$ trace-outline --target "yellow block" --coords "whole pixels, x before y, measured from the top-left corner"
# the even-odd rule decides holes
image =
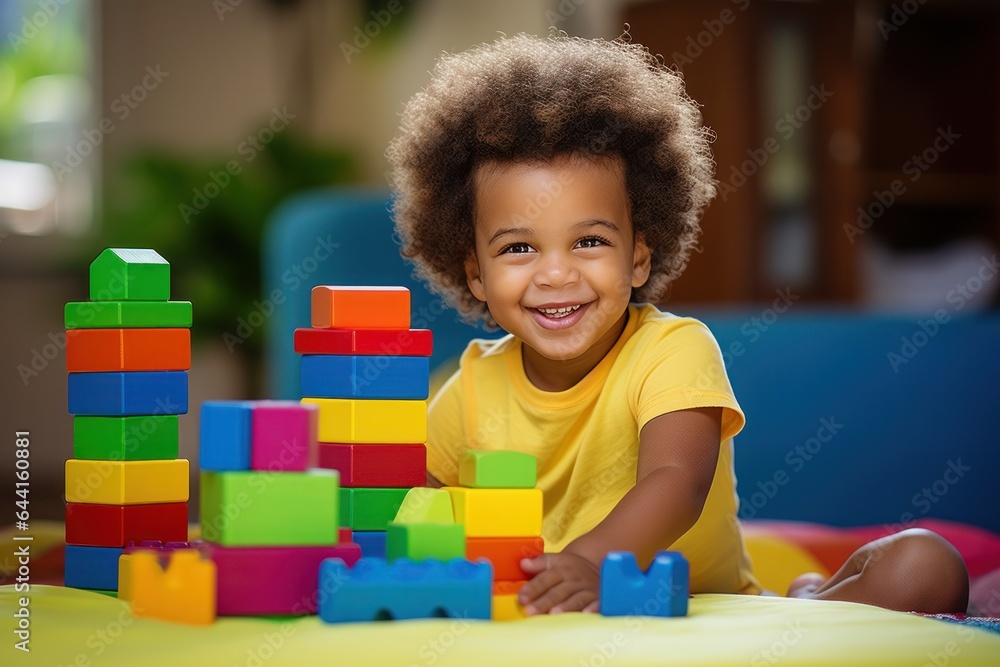
[[[301,403],[318,405],[319,411],[318,438],[320,442],[337,443],[422,443],[426,441],[426,428],[427,406],[426,401],[400,400],[303,398]]]
[[[216,566],[211,560],[202,560],[197,551],[184,549],[171,552],[166,571],[161,567],[157,552],[133,551],[128,569],[129,582],[126,588],[131,600],[132,614],[137,617],[148,617],[186,624],[205,625],[213,623],[216,616]]]
[[[118,564],[118,588],[117,595],[118,599],[126,601],[131,601],[132,597],[132,586],[133,576],[131,567],[133,552],[128,554],[124,553],[119,557]]]
[[[118,505],[185,502],[189,499],[189,463],[186,459],[139,461],[121,461],[68,459],[65,464],[66,502]]]
[[[541,535],[543,508],[543,496],[540,489],[479,489],[459,487],[443,487],[450,493],[456,522],[464,524],[467,537],[532,537]]]
[[[517,594],[507,594],[503,595],[494,595],[492,599],[492,621],[503,621],[520,620],[528,618],[523,607],[517,600]]]

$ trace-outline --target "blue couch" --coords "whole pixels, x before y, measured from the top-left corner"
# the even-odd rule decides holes
[[[743,517],[812,521],[841,526],[907,524],[921,518],[952,519],[1000,532],[995,483],[1000,485],[1000,454],[992,416],[1000,407],[996,392],[1000,370],[1000,316],[948,316],[943,324],[930,318],[882,317],[847,311],[811,311],[797,304],[783,314],[773,310],[683,312],[705,320],[718,339],[735,392],[748,417],[747,426],[736,439],[736,462]],[[316,284],[405,285],[412,291],[413,326],[431,328],[436,336],[432,368],[456,357],[470,338],[498,336],[463,324],[413,277],[394,240],[386,193],[331,190],[309,192],[291,199],[275,213],[266,236],[264,258],[265,295],[281,296],[268,325],[269,396],[298,398],[298,362],[291,345],[293,328],[309,326],[309,290]]]

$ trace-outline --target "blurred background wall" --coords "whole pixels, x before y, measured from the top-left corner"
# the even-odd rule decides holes
[[[86,266],[106,245],[154,247],[172,263],[175,298],[192,300],[196,310],[191,406],[207,398],[262,397],[262,329],[233,350],[222,340],[260,297],[260,239],[270,211],[293,192],[330,183],[387,188],[385,152],[403,103],[426,83],[435,58],[507,33],[544,34],[550,25],[583,37],[616,38],[627,22],[632,36],[683,73],[712,130],[721,193],[705,215],[703,245],[663,306],[679,312],[710,307],[750,307],[790,298],[798,309],[823,308],[881,313],[931,313],[942,307],[969,311],[997,308],[1000,279],[971,282],[1000,245],[1000,8],[993,2],[935,0],[786,2],[759,0],[270,0],[92,0],[0,0],[0,300],[6,320],[0,328],[3,422],[7,431],[32,430],[36,483],[56,491],[62,485],[62,462],[72,454],[71,419],[66,413],[62,305],[86,297]],[[35,517],[61,518],[59,494],[36,495]],[[182,456],[196,459],[196,417],[182,418]],[[9,477],[14,458],[1,457],[0,476]]]

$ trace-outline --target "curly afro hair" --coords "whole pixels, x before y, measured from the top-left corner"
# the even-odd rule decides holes
[[[452,55],[445,54],[435,66],[430,83],[404,106],[400,128],[385,153],[393,168],[393,212],[404,258],[414,261],[417,276],[460,313],[464,321],[497,327],[485,304],[476,299],[467,286],[464,263],[474,250],[474,175],[481,164],[547,161],[558,155],[617,156],[623,159],[635,235],[642,234],[652,253],[651,273],[645,285],[633,290],[632,301],[657,303],[663,299],[670,283],[681,274],[697,241],[701,212],[715,194],[714,164],[709,147],[714,135],[704,126],[696,103],[686,94],[681,76],[666,67],[644,47],[624,41],[587,40],[555,32],[544,38],[521,34]]]

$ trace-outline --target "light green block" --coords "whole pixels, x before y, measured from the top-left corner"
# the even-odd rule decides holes
[[[465,558],[466,544],[464,528],[461,524],[423,523],[401,524],[392,521],[387,527],[386,542],[386,558],[391,561],[400,558],[419,560],[431,559],[445,561],[455,558]]]
[[[169,299],[170,291],[170,267],[168,262],[152,249],[107,248],[90,265],[90,299],[96,301],[165,301]]]
[[[106,328],[190,328],[192,324],[192,304],[188,301],[90,301],[67,303],[64,311],[65,329]]]
[[[147,415],[143,416],[115,417],[75,416],[73,438],[74,458],[78,459],[123,461],[140,460],[166,460],[179,458],[178,415]]]
[[[393,521],[409,489],[405,488],[357,488],[340,488],[340,522],[343,527],[359,531],[386,531],[389,523]]]
[[[459,486],[473,488],[534,488],[537,481],[537,465],[535,457],[523,453],[511,451],[486,451],[464,450],[460,456],[459,465]]]
[[[201,473],[201,518],[203,539],[227,546],[297,545],[301,546],[332,545],[338,543],[338,500],[339,476],[337,471],[314,469],[307,472],[266,472],[244,471]]]
[[[450,524],[454,523],[454,516],[450,494],[446,490],[422,487],[415,487],[408,491],[393,521],[398,524],[421,524],[425,523]]]

